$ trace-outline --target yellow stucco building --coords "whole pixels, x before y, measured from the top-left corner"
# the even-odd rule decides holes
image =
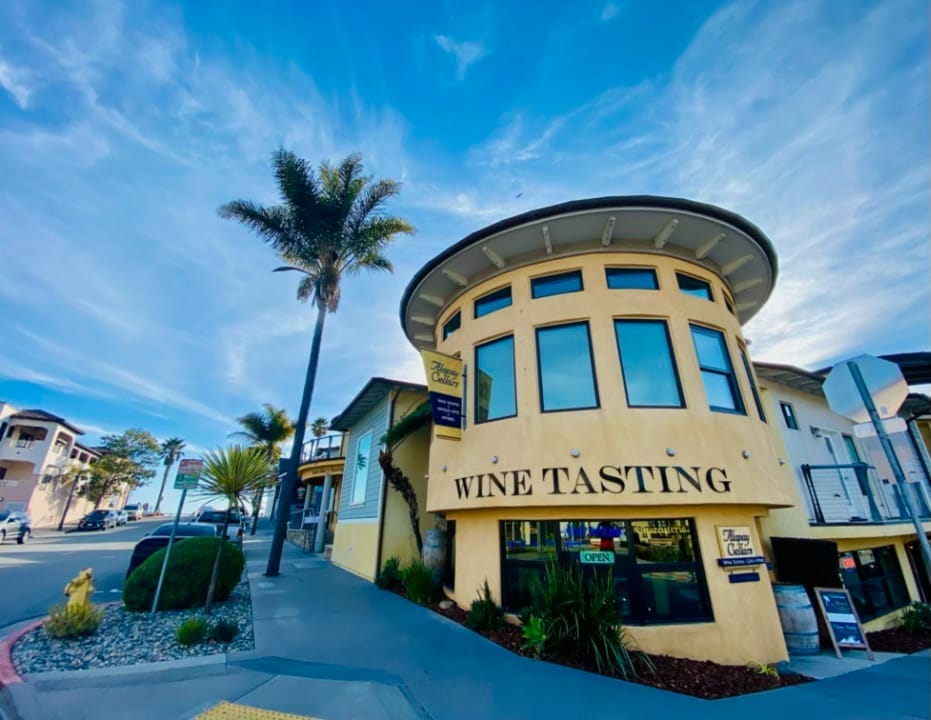
[[[627,628],[643,650],[729,663],[776,662],[787,656],[769,576],[762,560],[760,522],[772,509],[792,505],[797,496],[778,437],[767,424],[741,328],[765,303],[776,279],[777,259],[769,239],[750,221],[720,208],[679,199],[640,196],[595,198],[544,208],[510,218],[473,233],[426,264],[408,285],[401,303],[402,326],[413,345],[462,358],[465,380],[464,417],[461,441],[435,437],[430,444],[426,510],[445,515],[454,572],[449,593],[466,608],[486,579],[496,599],[509,611],[521,610],[548,557],[579,563],[586,573],[598,572],[596,563],[610,564]]]

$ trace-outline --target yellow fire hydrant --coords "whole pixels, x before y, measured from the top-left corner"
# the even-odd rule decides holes
[[[67,583],[64,590],[64,594],[68,597],[67,605],[69,608],[85,606],[89,605],[89,597],[94,589],[92,584],[93,572],[91,568],[84,568],[79,572],[77,576]]]

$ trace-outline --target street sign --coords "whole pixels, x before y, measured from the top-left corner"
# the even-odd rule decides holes
[[[203,461],[199,459],[185,459],[180,461],[177,474],[174,483],[174,489],[179,490],[191,490],[197,488],[199,479],[203,466]]]
[[[854,363],[858,366],[868,391],[872,395],[873,401],[880,418],[894,417],[908,395],[908,386],[898,366],[894,363],[869,355],[861,355],[846,361],[839,363],[830,371],[822,387],[829,406],[833,411],[848,418],[856,423],[870,422],[870,415],[852,374],[849,364]]]

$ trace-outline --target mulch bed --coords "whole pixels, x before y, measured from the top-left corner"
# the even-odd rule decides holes
[[[709,661],[702,661],[659,655],[650,655],[656,671],[641,670],[637,677],[629,681],[705,699],[716,699],[780,688],[812,681],[810,677],[801,674],[785,673],[775,676],[763,674],[750,667],[722,665]],[[533,652],[524,648],[524,642],[521,628],[508,624],[498,630],[478,633],[514,653],[527,657],[534,657]],[[540,659],[546,661],[596,673],[597,669],[574,658],[544,654]],[[435,602],[430,609],[464,626],[468,613],[454,604],[445,610]],[[399,588],[394,591],[403,596],[403,589]]]
[[[911,654],[931,647],[931,633],[912,635],[899,628],[895,628],[867,633],[867,637],[870,647],[874,651],[904,653]]]

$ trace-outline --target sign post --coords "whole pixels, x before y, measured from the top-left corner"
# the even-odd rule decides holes
[[[820,608],[825,619],[837,657],[841,658],[841,648],[856,649],[865,649],[871,662],[875,659],[867,640],[865,633],[858,617],[848,590],[843,589],[814,587],[814,591]]]
[[[899,368],[893,363],[867,355],[862,355],[834,366],[825,381],[823,390],[831,409],[856,422],[871,422],[893,472],[894,477],[904,500],[905,510],[913,524],[922,553],[926,571],[931,577],[931,549],[921,521],[915,508],[901,465],[887,434],[882,417],[877,410],[878,404],[886,418],[895,416],[908,394],[908,386]]]
[[[156,613],[172,547],[188,489],[197,489],[200,474],[203,467],[203,461],[199,459],[181,460],[174,483],[174,489],[180,489],[182,492],[159,577],[154,598],[150,617],[154,617]]]

